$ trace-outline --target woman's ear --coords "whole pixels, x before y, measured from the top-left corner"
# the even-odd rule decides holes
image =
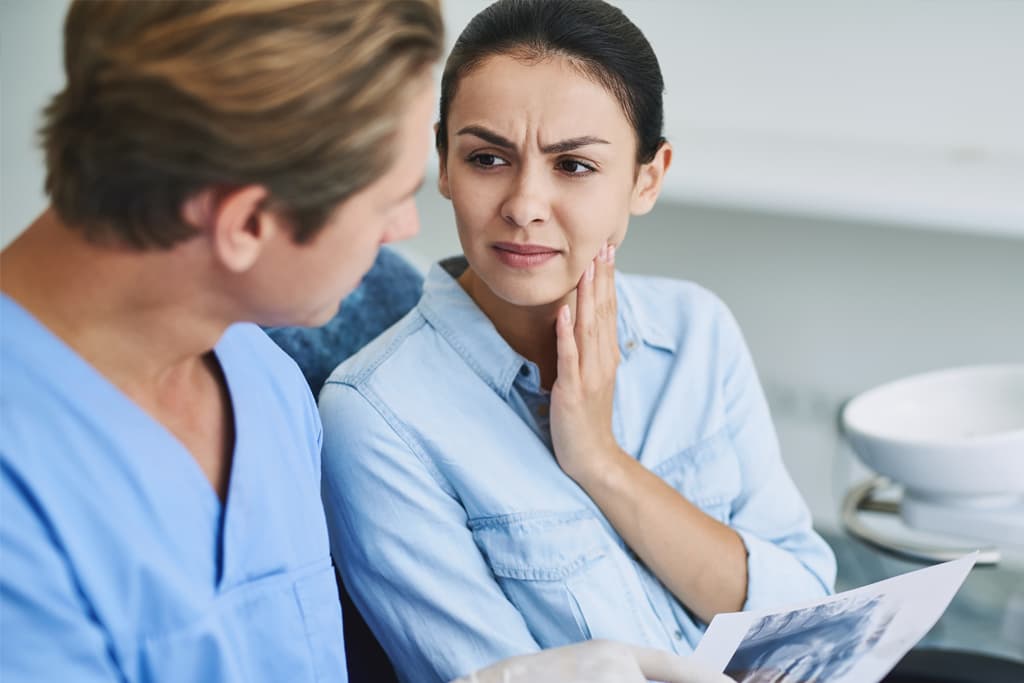
[[[441,148],[440,144],[436,148],[439,162],[438,189],[441,195],[447,199],[451,200],[450,190],[447,173],[446,150]],[[437,138],[437,133],[439,129],[440,123],[438,122],[434,124],[435,141]]]
[[[672,157],[672,148],[670,143],[666,141],[661,144],[652,160],[640,166],[634,186],[630,209],[632,215],[643,215],[649,212],[654,206],[662,188],[665,175],[671,165]]]
[[[210,186],[187,198],[182,207],[182,216],[184,220],[204,233],[212,246],[215,259],[227,270],[236,273],[245,272],[255,264],[264,247],[278,230],[286,229],[280,217],[265,208],[265,202],[270,194],[264,186],[249,185],[225,191]]]

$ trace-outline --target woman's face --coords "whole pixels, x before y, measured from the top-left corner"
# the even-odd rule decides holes
[[[557,57],[537,62],[520,61],[508,56],[493,56],[461,79],[448,114],[448,151],[441,165],[440,190],[453,203],[460,240],[473,274],[501,299],[518,306],[540,306],[562,301],[575,287],[584,270],[605,243],[620,244],[626,233],[630,216],[650,210],[660,188],[661,173],[650,166],[666,165],[667,152],[660,153],[653,164],[636,169],[637,138],[617,99],[602,86],[581,73],[565,58]]]

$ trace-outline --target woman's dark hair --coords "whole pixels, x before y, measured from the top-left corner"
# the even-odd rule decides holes
[[[620,103],[637,136],[637,159],[639,163],[650,163],[663,142],[663,80],[657,59],[646,37],[620,10],[601,0],[499,0],[476,15],[462,32],[446,62],[441,84],[440,115],[435,144],[443,155],[447,149],[447,119],[460,79],[488,58],[497,55],[508,55],[528,61],[537,61],[556,56],[566,56],[586,75],[603,85]]]

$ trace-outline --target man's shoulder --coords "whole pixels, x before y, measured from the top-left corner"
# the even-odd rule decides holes
[[[218,355],[226,355],[236,359],[243,358],[250,374],[258,378],[264,383],[271,384],[289,396],[310,396],[308,386],[296,362],[275,343],[261,327],[251,323],[237,323],[230,326],[224,333],[216,348]]]

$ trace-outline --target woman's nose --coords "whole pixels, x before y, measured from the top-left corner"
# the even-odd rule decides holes
[[[550,203],[545,178],[541,168],[524,165],[520,170],[501,207],[501,215],[509,223],[518,227],[525,227],[536,222],[546,222],[550,216]]]

